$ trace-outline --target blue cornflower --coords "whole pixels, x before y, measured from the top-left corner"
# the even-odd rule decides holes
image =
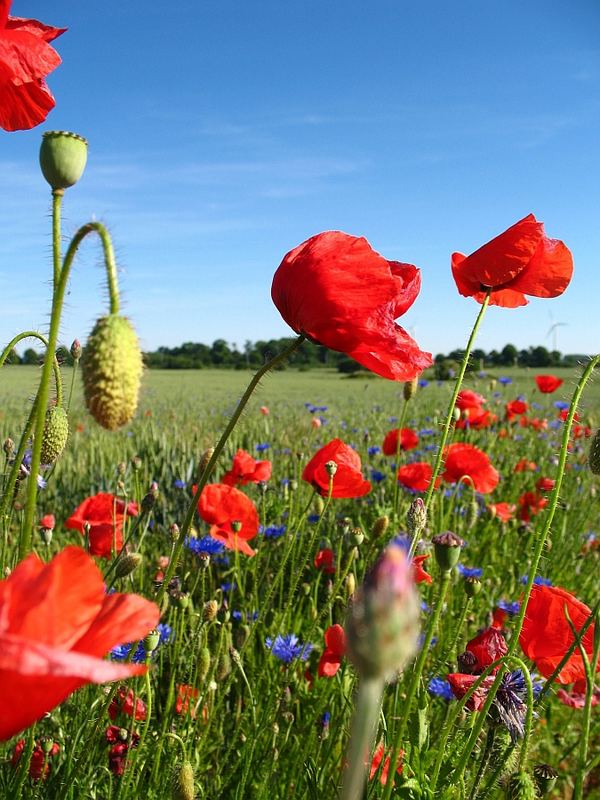
[[[497,603],[498,608],[499,608],[507,613],[512,616],[517,614],[520,608],[520,604],[518,600],[513,602],[502,599]]]
[[[420,388],[424,388],[428,386],[429,385],[429,381],[425,379],[421,379],[418,381],[418,385]]]
[[[255,446],[256,451],[258,452],[262,452],[267,450],[271,447],[270,443],[260,443]]]
[[[244,612],[237,610],[233,610],[231,613],[232,619],[238,622],[244,620]],[[250,622],[256,621],[258,617],[258,611],[251,612],[247,611],[249,612],[245,612],[245,621]]]
[[[228,581],[221,583],[220,587],[224,594],[237,588],[237,583],[233,582]]]
[[[159,644],[165,644],[172,640],[173,636],[173,632],[172,627],[167,624],[163,623],[159,623],[156,627],[160,635]]]
[[[425,437],[435,435],[436,431],[432,428],[424,428],[418,431],[418,435],[421,437]]]
[[[186,487],[186,482],[180,479],[175,479],[173,483],[174,488],[181,489],[187,488]]]
[[[494,706],[511,737],[513,743],[524,735],[524,724],[527,705],[525,700],[526,694],[526,683],[523,673],[520,669],[505,674],[500,685],[494,700]]]
[[[318,514],[313,513],[313,514],[308,515],[307,519],[309,523],[316,523],[320,520],[320,515]]]
[[[550,579],[537,575],[533,580],[534,585],[545,586],[552,586],[552,582]],[[523,576],[520,578],[522,584],[527,584],[529,577],[527,574]]]
[[[533,410],[542,410],[543,408],[544,407],[540,404],[536,402],[532,402],[530,405]]]
[[[271,637],[267,637],[265,641],[266,646],[276,658],[287,664],[299,657],[303,662],[307,660],[314,646],[310,643],[302,644],[295,634],[286,634],[284,635],[278,634],[274,641]]]
[[[455,699],[455,697],[449,682],[441,677],[433,677],[428,684],[428,690],[431,695],[439,697],[447,701],[451,701]]]
[[[325,711],[322,716],[321,720],[321,724],[325,727],[329,725],[331,718],[331,714],[329,711]]]
[[[132,647],[132,643],[127,643],[118,645],[111,650],[110,654],[111,660],[124,661],[128,657]],[[173,634],[171,626],[161,623],[156,626],[160,635],[159,642],[159,646],[165,644],[171,640]],[[131,661],[134,663],[145,663],[147,655],[143,642],[139,641]]]
[[[569,408],[569,403],[561,400],[555,400],[553,404],[556,409],[561,410],[565,410]]]
[[[466,567],[460,563],[457,565],[457,569],[461,576],[468,578],[472,577],[475,578],[480,578],[483,574],[483,568]]]
[[[199,538],[191,537],[187,537],[184,541],[185,546],[195,554],[198,555],[204,554],[211,555],[221,554],[225,549],[224,545],[219,541],[210,536],[206,536]]]
[[[389,423],[393,424],[397,422],[398,422],[398,417],[394,416],[390,416],[388,419]]]
[[[377,455],[377,454],[381,452],[381,448],[378,446],[370,446],[367,451],[369,456]]]
[[[423,600],[422,600],[420,604],[420,606],[421,610],[425,613],[430,613],[431,609],[429,605]]]
[[[501,376],[498,378],[498,382],[503,385],[508,385],[513,383],[512,378],[505,376]]]
[[[372,469],[370,472],[371,479],[376,483],[379,483],[385,480],[386,476],[385,474],[378,470]]]
[[[266,527],[262,532],[265,537],[275,539],[280,537],[285,534],[286,530],[286,526],[282,525],[278,526],[275,525]]]

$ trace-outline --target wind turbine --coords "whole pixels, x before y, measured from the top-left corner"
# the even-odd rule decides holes
[[[557,340],[557,336],[558,328],[566,326],[569,323],[561,322],[554,322],[552,312],[550,312],[550,318],[551,324],[549,329],[546,335],[546,340],[552,336],[552,351],[558,351]]]

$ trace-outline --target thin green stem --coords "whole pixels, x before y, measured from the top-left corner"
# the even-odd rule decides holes
[[[59,279],[61,267],[61,214],[62,198],[64,194],[64,189],[52,191],[52,240],[53,262],[53,287],[56,288]]]
[[[584,666],[586,678],[586,694],[578,759],[577,770],[573,795],[573,800],[582,800],[584,783],[587,772],[586,765],[590,734],[592,701],[594,694],[594,681],[600,650],[600,632],[599,627],[600,615],[596,614],[595,637],[591,661],[580,640],[578,646]],[[577,632],[569,619],[572,630],[576,636]]]
[[[343,784],[339,800],[358,800],[362,798],[366,772],[365,754],[371,752],[376,729],[376,725],[379,715],[384,684],[383,679],[364,679],[359,684],[347,758],[348,765],[344,773]],[[390,775],[388,783],[393,785],[393,779]]]
[[[398,438],[395,457],[395,474],[393,498],[392,511],[392,519],[398,519],[398,508],[397,510],[399,487],[399,481],[397,475],[399,467],[399,461],[400,453],[402,449],[401,445],[402,431],[407,409],[408,401],[404,399],[402,408],[398,424]]]

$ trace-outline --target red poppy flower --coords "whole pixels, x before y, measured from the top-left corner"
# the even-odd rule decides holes
[[[116,776],[122,776],[128,763],[127,758],[129,749],[138,746],[141,737],[134,731],[130,732],[117,726],[109,726],[105,732],[105,737],[108,743],[113,745],[109,751],[109,768]]]
[[[385,750],[383,740],[377,746],[374,752],[369,773],[369,780],[372,780],[376,775],[381,763],[384,758]],[[381,785],[385,786],[388,780],[391,757],[391,755],[386,755],[379,777]],[[405,752],[401,750],[398,755],[398,759],[396,765],[396,771],[399,776],[402,772],[403,766],[400,762]]]
[[[557,416],[563,421],[566,421],[568,416],[570,412],[570,408],[564,408],[560,409]],[[580,422],[580,417],[576,411],[573,417],[574,422]]]
[[[453,673],[446,676],[454,695],[458,700],[462,699],[476,681],[479,680],[479,676],[474,674],[457,673]],[[479,711],[484,706],[489,690],[494,682],[494,676],[490,675],[484,679],[481,684],[474,692],[466,703],[466,707],[471,711]]]
[[[241,449],[238,449],[233,459],[233,465],[231,470],[224,474],[221,483],[228,485],[245,485],[250,482],[256,483],[268,481],[271,477],[272,467],[271,462],[267,460],[263,461],[257,461],[247,452]]]
[[[417,447],[419,443],[419,439],[416,433],[407,427],[402,429],[395,429],[387,433],[384,439],[382,447],[384,455],[389,456],[395,456],[398,451],[398,443],[400,438],[400,450],[408,451]]]
[[[574,683],[572,690],[568,692],[561,688],[557,692],[558,699],[564,704],[572,708],[583,709],[585,706],[587,691],[587,684],[585,680],[581,680]],[[592,693],[591,706],[594,707],[600,704],[600,688],[594,687]]]
[[[89,550],[92,555],[108,558],[112,557],[113,551],[118,552],[123,546],[122,532],[125,513],[135,516],[139,513],[137,504],[133,502],[128,503],[126,510],[124,501],[109,493],[101,493],[85,499],[65,523],[65,528],[77,530],[84,534],[86,524],[90,526],[89,531]]]
[[[61,63],[60,57],[48,43],[64,33],[66,29],[50,27],[36,20],[8,16],[11,0],[1,0],[0,5],[0,127],[8,131],[31,129],[45,120],[48,113],[55,105],[54,98],[43,79]]]
[[[467,409],[476,408],[480,408],[483,404],[487,402],[483,396],[474,391],[466,389],[462,389],[459,393],[455,404],[461,411]]]
[[[527,471],[537,471],[537,465],[536,463],[525,458],[521,458],[516,464],[513,471],[516,473]]]
[[[563,384],[564,380],[552,375],[539,375],[535,377],[538,390],[543,393],[552,393],[558,389]]]
[[[114,721],[119,713],[122,713],[137,720],[145,720],[147,713],[146,705],[141,699],[136,697],[133,690],[121,687],[109,705],[108,712],[110,719]],[[135,712],[134,709],[134,698],[135,700]]]
[[[573,271],[573,261],[571,253],[562,241],[545,237],[543,225],[530,214],[468,256],[458,253],[452,254],[452,273],[460,294],[482,303],[489,288],[492,288],[489,304],[510,308],[522,306],[528,303],[525,295],[546,298],[557,297],[565,291],[571,279]]]
[[[535,492],[526,492],[521,495],[518,502],[520,508],[519,513],[519,519],[525,522],[529,522],[532,516],[535,516],[541,512],[548,504],[548,499]]]
[[[457,483],[466,476],[472,480],[475,491],[484,494],[492,492],[499,482],[499,474],[493,466],[485,453],[473,445],[462,443],[456,443],[451,445],[446,449],[443,479],[451,483]]]
[[[56,523],[54,514],[47,514],[40,519],[39,524],[39,528],[49,530],[54,530]]]
[[[398,471],[397,479],[402,485],[411,490],[416,491],[423,492],[427,490],[431,481],[433,470],[432,466],[426,462],[414,462],[402,466]],[[436,482],[436,489],[439,484],[440,480],[439,477]]]
[[[507,419],[512,419],[520,414],[525,414],[529,406],[522,400],[513,400],[505,405]]]
[[[234,487],[221,484],[208,484],[203,488],[198,504],[198,511],[202,519],[211,525],[210,535],[224,544],[228,549],[237,550],[250,556],[254,556],[255,552],[247,543],[258,534],[259,520],[256,508],[250,499],[242,492]],[[240,529],[234,531],[234,526]]]
[[[426,572],[423,566],[424,561],[429,558],[431,554],[427,554],[416,556],[412,558],[413,579],[416,584],[422,583],[424,582],[430,584],[432,583],[432,578],[430,574]]]
[[[541,492],[549,492],[553,490],[556,482],[555,480],[547,477],[541,477],[536,483],[536,488]]]
[[[566,610],[575,630],[579,631],[591,614],[591,609],[567,591],[559,587],[538,586],[534,585],[527,605],[523,627],[519,637],[519,643],[523,651],[535,664],[538,671],[546,678],[550,676],[574,641],[574,637],[565,614]],[[566,684],[585,679],[585,670],[580,651],[576,649],[556,678],[557,683]],[[594,624],[586,632],[582,640],[583,647],[591,659],[593,650],[594,632]],[[596,669],[600,670],[600,663]]]
[[[194,719],[196,715],[195,710],[195,703],[199,695],[199,689],[187,684],[177,684],[177,696],[175,706],[175,712],[180,715],[188,714]]]
[[[331,625],[324,633],[325,643],[325,648],[321,656],[318,667],[318,673],[319,677],[333,677],[337,672],[341,664],[341,660],[345,654],[346,643],[344,629],[340,624]]]
[[[372,249],[367,241],[338,231],[328,231],[312,237],[287,254],[275,274],[272,287],[272,299],[284,319],[294,330],[327,347],[347,354],[368,369],[385,378],[401,381],[410,381],[432,364],[431,354],[421,351],[418,345],[394,320],[404,314],[416,300],[420,289],[420,271],[412,265],[387,260]]]
[[[332,498],[352,498],[366,495],[372,489],[369,481],[365,480],[361,471],[361,460],[356,451],[339,439],[334,439],[317,452],[304,468],[301,478],[312,485],[321,496],[328,496],[330,479],[325,465],[329,462],[335,462],[337,468],[333,477]]]
[[[335,563],[335,556],[333,550],[326,548],[318,552],[314,560],[314,564],[316,568],[322,571],[326,574],[334,574],[336,570]]]
[[[135,595],[106,594],[102,574],[91,557],[78,547],[70,546],[54,557],[50,564],[44,564],[33,554],[19,564],[7,579],[0,582],[0,684],[6,697],[19,698],[19,703],[6,703],[0,718],[0,740],[8,739],[41,717],[78,688],[88,683],[103,683],[145,673],[145,666],[104,661],[102,657],[118,644],[144,637],[158,623],[159,611],[155,604]]]
[[[472,671],[479,673],[498,659],[504,656],[508,652],[508,648],[505,638],[501,631],[501,625],[497,622],[484,630],[467,643],[466,651],[472,654],[476,660]]]
[[[489,411],[479,407],[471,407],[463,410],[461,417],[456,423],[456,429],[467,429],[480,430],[489,427],[497,421],[498,417]]]
[[[513,518],[517,505],[504,502],[494,504],[489,504],[488,509],[493,516],[498,518],[503,522],[508,522]]]
[[[45,779],[49,776],[51,769],[49,759],[57,755],[60,750],[59,746],[56,742],[52,742],[45,750],[38,739],[35,744],[29,764],[29,775],[35,782],[41,779]],[[20,761],[25,745],[25,739],[20,739],[16,744],[11,759],[11,766],[17,767]]]

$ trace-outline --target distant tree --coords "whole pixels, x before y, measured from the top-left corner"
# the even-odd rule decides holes
[[[21,359],[13,348],[8,355],[6,359],[5,364],[10,365],[17,365],[21,364]]]
[[[500,354],[500,364],[503,366],[516,366],[518,357],[518,351],[516,347],[511,344],[506,344],[503,348]]]
[[[21,359],[21,363],[25,365],[38,365],[40,362],[40,356],[33,348],[29,348],[25,350]]]
[[[344,374],[354,374],[360,371],[364,371],[365,368],[353,359],[348,357],[342,357],[337,364],[337,371]]]
[[[530,348],[530,361],[529,366],[536,367],[547,367],[551,365],[552,361],[551,356],[546,347],[539,346],[534,348]]]

